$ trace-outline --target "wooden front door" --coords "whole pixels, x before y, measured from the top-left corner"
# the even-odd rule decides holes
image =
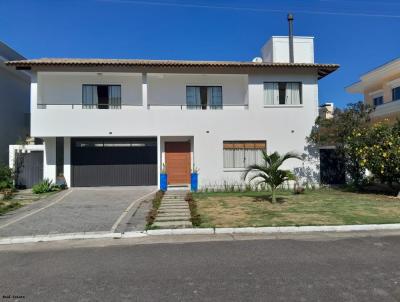
[[[190,142],[165,142],[165,153],[166,167],[168,178],[168,184],[190,184],[190,167],[191,159],[190,146]]]

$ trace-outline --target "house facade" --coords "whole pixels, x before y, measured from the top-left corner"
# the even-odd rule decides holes
[[[346,91],[350,93],[358,93],[363,94],[365,103],[374,107],[375,109],[371,116],[372,122],[386,121],[392,123],[393,123],[398,119],[400,119],[400,96],[400,57],[383,65],[361,76],[360,81],[346,88]]]
[[[337,69],[339,65],[314,63],[313,39],[309,37],[294,37],[294,63],[289,63],[289,37],[273,37],[263,48],[262,57],[248,62],[123,60],[119,59],[42,59],[7,62],[16,68],[29,70],[32,74],[31,93],[31,135],[43,139],[45,144],[44,177],[54,180],[59,176],[63,176],[69,186],[160,185],[159,173],[165,168],[170,186],[188,185],[192,169],[199,169],[199,187],[212,187],[240,183],[243,170],[248,165],[261,161],[261,150],[284,152],[293,151],[308,153],[306,139],[318,114],[318,80]],[[287,168],[295,169],[300,178],[310,182],[318,182],[318,160],[310,157],[303,162],[296,160],[288,161]]]
[[[23,141],[29,133],[30,87],[30,78],[28,72],[19,71],[6,65],[5,62],[11,60],[24,60],[25,58],[2,42],[0,42],[0,104],[1,108],[0,113],[0,164],[8,164],[9,158],[8,153],[10,144],[15,144],[19,141]]]

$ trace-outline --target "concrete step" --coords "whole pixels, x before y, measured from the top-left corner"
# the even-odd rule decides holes
[[[189,221],[190,223],[190,217],[181,217],[177,216],[161,217],[157,216],[156,221],[155,219],[155,223],[159,222],[174,221]]]
[[[173,208],[182,209],[189,209],[189,206],[187,205],[171,206],[164,206],[162,205],[158,208],[161,209],[175,209]]]
[[[188,209],[159,209],[158,213],[168,214],[173,213],[181,213],[185,214],[189,213],[190,215],[190,210]]]
[[[192,223],[189,221],[164,221],[160,222],[155,222],[153,225],[153,227],[162,229],[166,229],[173,228],[173,229],[180,228],[192,228]]]
[[[171,217],[172,214],[175,217],[179,217],[186,218],[191,216],[185,213],[177,213],[173,214],[165,213],[159,213],[157,216],[157,218],[162,217]]]
[[[172,215],[183,215],[190,216],[190,211],[174,210],[176,211],[172,211],[158,212],[159,214]]]
[[[184,206],[162,206],[158,209],[165,210],[180,209],[188,209],[190,208],[186,205],[182,205]]]

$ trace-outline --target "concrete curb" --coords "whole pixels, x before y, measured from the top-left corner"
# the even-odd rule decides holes
[[[277,227],[255,227],[233,228],[213,228],[163,229],[151,230],[140,232],[113,233],[111,232],[89,232],[75,233],[57,234],[30,236],[23,236],[0,238],[0,245],[9,244],[30,243],[70,240],[91,239],[107,239],[105,238],[115,239],[138,238],[150,236],[175,235],[207,235],[230,234],[250,234],[303,233],[326,232],[354,232],[367,231],[400,230],[400,224],[373,224],[369,225],[349,225],[327,226],[299,226]]]
[[[30,243],[45,242],[56,241],[84,239],[93,239],[112,238],[116,239],[121,237],[121,233],[99,232],[83,232],[81,233],[75,233],[55,234],[45,235],[27,236],[23,236],[9,237],[0,239],[0,245],[8,244],[21,243]]]
[[[149,230],[145,232],[149,235],[214,235],[215,233],[214,229],[210,228],[194,228],[192,229],[188,228],[186,229],[163,229]]]

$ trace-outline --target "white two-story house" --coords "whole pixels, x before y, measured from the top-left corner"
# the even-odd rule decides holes
[[[339,68],[334,64],[315,64],[314,59],[313,37],[294,37],[294,62],[289,62],[289,37],[272,37],[262,49],[262,57],[249,62],[106,59],[39,59],[7,62],[18,69],[27,69],[32,73],[31,94],[31,136],[43,139],[45,146],[44,177],[54,180],[62,174],[69,186],[159,185],[159,175],[164,166],[167,172],[169,185],[185,185],[189,183],[191,170],[195,167],[199,170],[199,186],[203,187],[237,183],[241,182],[241,174],[247,165],[261,161],[261,150],[284,152],[293,151],[303,153],[307,150],[306,139],[318,114],[318,80]],[[293,169],[303,178],[313,171],[314,181],[318,181],[318,171],[315,162],[307,160],[303,162],[296,160],[289,161],[287,167]]]

